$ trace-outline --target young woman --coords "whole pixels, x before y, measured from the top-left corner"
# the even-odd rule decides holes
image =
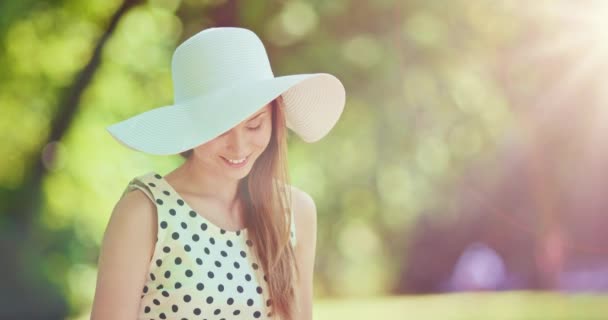
[[[99,261],[99,270],[91,319],[312,319],[313,270],[316,244],[316,210],[314,201],[307,193],[290,185],[287,173],[287,127],[308,143],[317,141],[329,132],[341,115],[345,99],[344,87],[338,79],[326,73],[306,74],[274,77],[262,42],[251,30],[226,27],[206,29],[185,41],[174,52],[172,66],[175,101],[173,105],[153,109],[108,127],[112,136],[127,147],[146,153],[160,155],[180,154],[186,161],[165,176],[152,172],[135,177],[129,184],[114,208],[104,236]]]

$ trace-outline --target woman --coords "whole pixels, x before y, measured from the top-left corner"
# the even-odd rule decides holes
[[[338,79],[326,73],[306,74],[274,77],[262,42],[252,31],[240,28],[226,27],[203,30],[180,45],[173,54],[172,67],[175,101],[173,105],[153,109],[108,127],[113,137],[129,148],[150,154],[163,155],[179,154],[185,158],[184,163],[165,176],[152,172],[134,178],[114,208],[104,236],[99,261],[99,270],[91,319],[312,319],[312,289],[316,236],[316,205],[307,193],[289,185],[286,165],[287,127],[307,142],[314,142],[326,135],[336,123],[344,107],[344,88]]]

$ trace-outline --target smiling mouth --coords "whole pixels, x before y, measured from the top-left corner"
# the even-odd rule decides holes
[[[239,159],[231,159],[221,156],[225,163],[232,167],[241,167],[245,165],[248,162],[249,156]]]

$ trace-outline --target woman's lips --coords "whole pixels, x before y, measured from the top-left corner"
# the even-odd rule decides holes
[[[222,157],[221,158],[223,159],[224,163],[228,165],[229,167],[234,168],[239,168],[243,167],[248,163],[249,157],[250,156],[246,156],[244,161],[240,163],[233,163],[229,162],[226,158]]]

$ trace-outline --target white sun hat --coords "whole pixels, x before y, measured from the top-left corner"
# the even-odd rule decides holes
[[[168,155],[180,153],[209,141],[234,127],[280,95],[283,99],[287,126],[306,142],[314,142],[324,137],[334,126],[342,113],[345,102],[345,90],[340,80],[328,73],[300,74],[274,77],[264,45],[255,33],[247,29],[234,27],[220,27],[206,29],[189,38],[175,49],[172,59],[172,76],[174,91],[174,104],[155,108],[106,127],[112,136],[125,146],[138,151],[158,155]]]

